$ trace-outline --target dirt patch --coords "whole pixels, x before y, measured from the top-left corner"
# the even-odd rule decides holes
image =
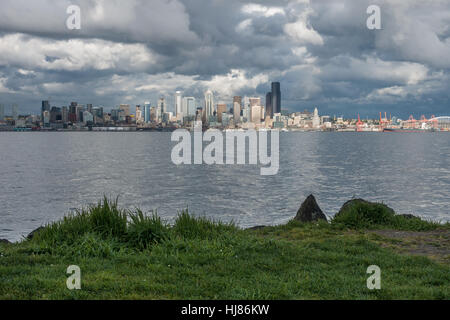
[[[425,232],[399,231],[393,230],[378,230],[370,232],[381,237],[378,241],[383,247],[389,247],[401,252],[409,254],[426,256],[435,260],[449,264],[450,264],[450,230],[440,229],[442,230],[437,230]]]

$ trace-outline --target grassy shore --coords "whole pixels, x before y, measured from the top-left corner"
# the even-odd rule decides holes
[[[31,239],[15,244],[0,244],[0,299],[450,299],[450,264],[448,252],[450,226],[397,216],[385,212],[382,208],[354,207],[330,222],[304,223],[293,221],[281,226],[242,230],[231,224],[216,222],[182,213],[172,226],[167,224],[155,215],[146,215],[138,210],[131,212],[119,209],[116,202],[105,201],[44,228]],[[73,291],[66,289],[66,270],[69,265],[78,265],[81,269],[82,289]],[[369,276],[366,272],[369,265],[378,265],[381,269],[381,290],[369,290],[365,284]],[[432,251],[420,250],[424,245]]]

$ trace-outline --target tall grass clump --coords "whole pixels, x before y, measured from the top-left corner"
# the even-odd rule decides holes
[[[75,243],[86,234],[90,233],[94,233],[98,235],[103,239],[113,238],[122,238],[126,235],[127,227],[127,213],[123,210],[119,209],[117,199],[115,201],[109,200],[106,197],[96,205],[93,205],[87,208],[65,216],[62,220],[49,224],[41,230],[34,236],[33,241],[44,243],[50,245],[71,244]]]
[[[126,235],[127,231],[127,213],[123,210],[118,207],[118,198],[114,201],[110,201],[105,197],[102,202],[100,202],[95,206],[91,206],[88,211],[89,219],[92,225],[93,231],[97,233],[106,238],[109,237],[113,237],[120,238]]]
[[[425,221],[417,217],[405,215],[396,215],[395,211],[381,203],[374,203],[356,200],[352,203],[344,206],[338,214],[332,219],[332,224],[341,225],[353,229],[366,229],[389,228],[400,230],[422,231],[433,230],[442,225],[433,222]]]
[[[131,220],[127,231],[127,242],[134,247],[140,249],[146,249],[152,245],[160,243],[168,239],[169,237],[169,228],[161,219],[155,212],[150,216],[144,214],[141,210],[137,209],[135,213],[130,213],[129,215]]]
[[[188,209],[180,213],[176,219],[173,229],[176,234],[181,236],[187,239],[213,239],[229,234],[234,234],[238,229],[234,223],[226,223],[213,221],[208,219],[204,217],[195,217],[189,214]]]

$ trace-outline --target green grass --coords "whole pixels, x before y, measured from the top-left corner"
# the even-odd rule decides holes
[[[336,215],[332,221],[333,224],[342,224],[343,226],[355,229],[378,229],[391,228],[396,230],[415,231],[428,231],[443,227],[439,223],[423,220],[417,217],[408,217],[401,215],[396,215],[394,211],[382,203],[371,203],[358,200],[355,200],[352,204],[347,206]],[[446,226],[448,229],[449,225],[447,222]]]
[[[329,224],[324,222],[305,224],[294,221],[282,226],[268,227],[258,230],[242,230],[233,225],[196,217],[184,211],[180,214],[173,225],[166,224],[154,213],[145,216],[139,209],[132,212],[118,209],[117,202],[105,201],[46,227],[31,240],[11,245],[0,245],[0,299],[450,299],[450,269],[448,264],[435,262],[425,257],[401,255],[374,242],[370,234],[359,228],[351,231],[343,222]],[[79,265],[82,273],[82,290],[71,291],[66,288],[66,270],[69,265]],[[367,267],[376,264],[382,269],[382,289],[373,291],[366,289]]]

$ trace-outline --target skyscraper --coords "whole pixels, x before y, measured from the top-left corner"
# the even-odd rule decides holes
[[[150,122],[151,110],[151,103],[149,102],[145,102],[144,107],[144,113],[143,118],[144,116],[144,121],[145,123],[149,123]]]
[[[119,108],[119,110],[123,113],[124,117],[130,116],[130,105],[126,104],[121,104]]]
[[[12,107],[12,117],[14,121],[18,120],[18,106],[17,104],[13,104]]]
[[[241,108],[241,104],[237,101],[235,101],[234,104],[233,109],[233,113],[234,121],[235,123],[239,123],[240,121]]]
[[[140,105],[136,105],[136,109],[135,114],[136,118],[134,119],[136,119],[136,123],[138,124],[143,122],[142,111]]]
[[[41,118],[43,122],[44,115],[43,115],[45,111],[49,111],[49,113],[51,108],[50,106],[50,102],[48,101],[42,101],[41,114]]]
[[[4,121],[4,105],[2,104],[0,104],[0,121]]]
[[[184,97],[183,100],[183,109],[182,107],[184,117],[189,116],[195,116],[196,110],[196,99],[193,97]]]
[[[274,114],[277,113],[281,113],[281,94],[280,83],[278,82],[272,82],[272,111]]]
[[[234,104],[234,103],[238,103],[241,108],[242,104],[242,96],[235,96],[233,99],[233,106]]]
[[[205,111],[204,109],[206,119],[205,119],[207,123],[209,121],[209,117],[214,115],[215,110],[214,101],[214,96],[212,91],[211,90],[207,90],[205,94]]]
[[[67,123],[69,118],[68,119],[68,115],[69,113],[68,108],[67,106],[63,106],[61,110],[61,118],[63,123]]]
[[[257,97],[250,97],[249,99],[250,107],[257,106],[262,106],[261,102],[261,98]]]
[[[272,100],[272,92],[268,92],[266,96],[266,116],[270,116],[272,119],[273,115]]]
[[[177,91],[175,94],[175,115],[178,117],[180,114],[181,118],[183,117],[182,112],[183,114],[182,107],[182,95],[181,91]]]
[[[162,97],[158,100],[158,107],[160,111],[161,115],[167,112],[166,108],[166,104],[165,99],[166,98]]]
[[[223,113],[226,113],[227,111],[227,105],[225,104],[218,104],[217,107],[217,114],[218,122],[221,123],[222,123],[222,117]]]

